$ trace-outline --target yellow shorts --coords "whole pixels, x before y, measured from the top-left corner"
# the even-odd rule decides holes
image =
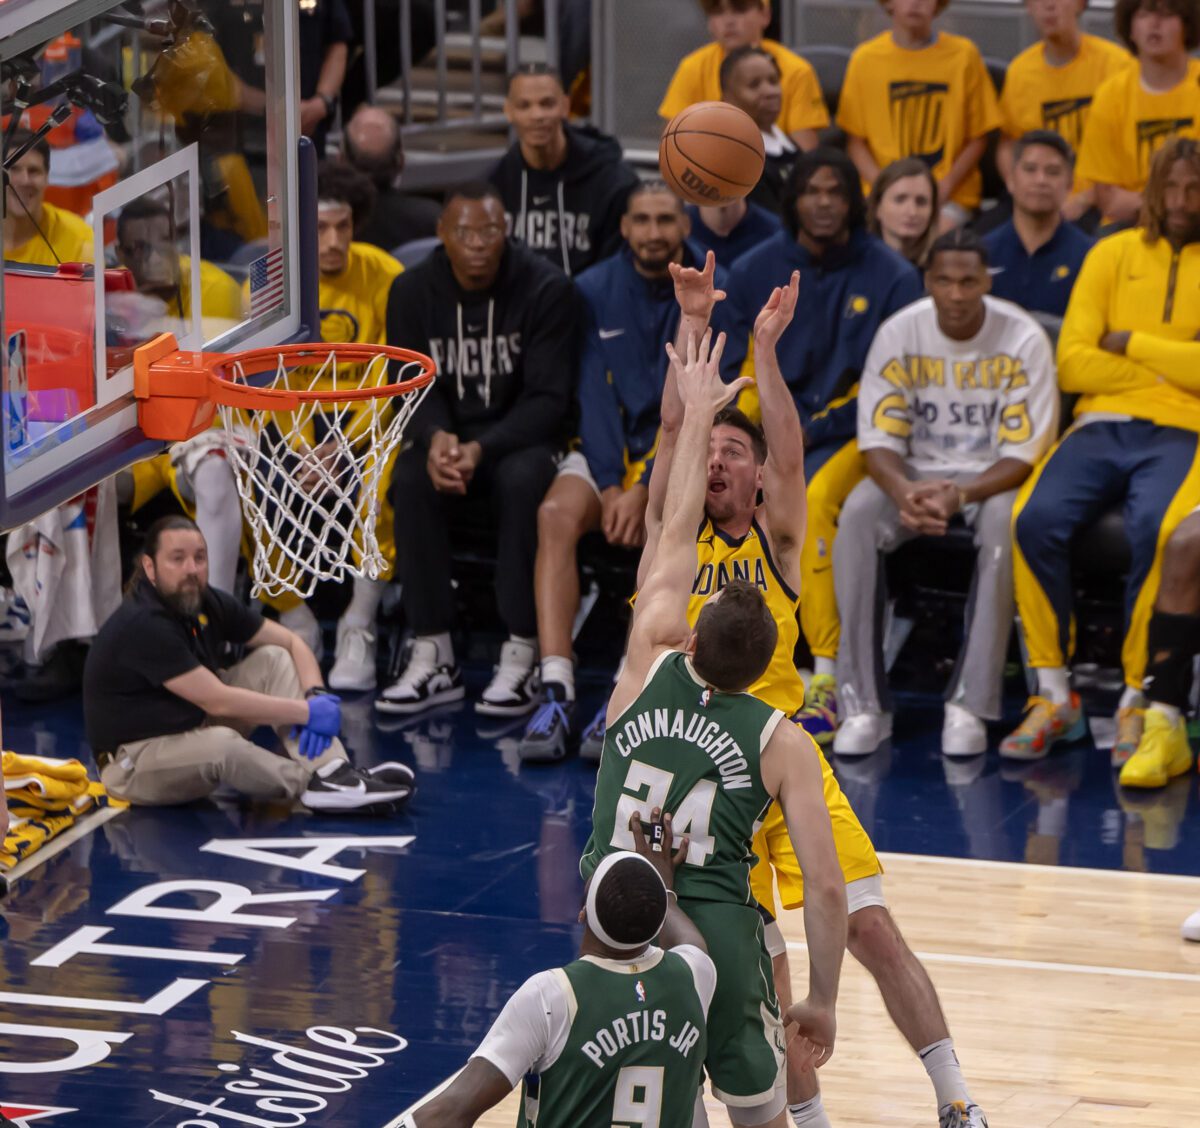
[[[759,860],[751,873],[751,890],[760,904],[773,913],[775,904],[772,870],[778,885],[780,903],[784,909],[796,909],[803,905],[803,877],[778,803],[772,803],[767,818],[753,840],[753,849]],[[882,868],[871,841],[845,796],[825,756],[814,744],[821,763],[825,801],[830,814],[835,845],[846,883],[881,873]]]

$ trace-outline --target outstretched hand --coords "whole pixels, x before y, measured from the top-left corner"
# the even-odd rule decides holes
[[[671,262],[668,267],[674,284],[676,298],[683,316],[708,319],[716,303],[726,298],[725,291],[716,289],[714,283],[716,261],[714,253],[710,249],[706,256],[704,268],[700,270]]]
[[[786,287],[775,287],[755,322],[754,329],[755,348],[764,347],[774,348],[793,319],[798,299],[800,276],[800,271],[794,271]]]
[[[697,343],[694,335],[689,335],[685,358],[680,357],[671,343],[666,346],[669,357],[675,369],[678,392],[685,409],[690,406],[706,411],[711,417],[732,400],[741,390],[752,382],[749,377],[741,377],[728,384],[723,383],[720,374],[720,361],[726,341],[725,333],[719,334],[714,345],[710,328]]]

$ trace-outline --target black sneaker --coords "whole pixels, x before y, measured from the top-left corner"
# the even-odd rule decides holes
[[[518,745],[518,756],[522,762],[554,762],[566,758],[574,703],[568,700],[565,687],[557,683],[545,683],[543,701],[530,720]]]
[[[582,733],[580,743],[580,758],[585,761],[595,763],[600,763],[606,728],[607,703],[607,699],[600,707],[595,716]]]
[[[310,810],[334,814],[393,814],[410,799],[415,789],[411,783],[387,782],[355,768],[347,760],[339,759],[321,767],[311,778],[301,800]]]
[[[437,705],[463,700],[465,690],[458,666],[437,663],[437,648],[434,642],[418,638],[413,642],[407,666],[397,681],[385,689],[375,702],[376,709],[384,713],[407,714],[418,713]]]

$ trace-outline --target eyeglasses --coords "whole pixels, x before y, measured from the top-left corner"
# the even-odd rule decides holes
[[[500,224],[489,224],[478,228],[458,224],[449,230],[455,240],[466,244],[477,243],[484,245],[492,244],[504,238],[506,229]]]

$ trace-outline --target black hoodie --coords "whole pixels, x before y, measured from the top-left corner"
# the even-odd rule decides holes
[[[514,143],[488,177],[501,194],[506,210],[509,235],[573,276],[620,248],[620,222],[631,190],[639,181],[637,173],[623,161],[621,147],[615,139],[590,126],[565,125],[568,149],[564,163],[554,171],[529,168],[521,153],[519,141]]]
[[[465,291],[457,284],[446,250],[439,246],[429,258],[394,279],[387,307],[387,343],[428,353],[437,365],[438,375],[410,424],[408,436],[424,447],[437,429],[453,433],[462,441],[478,441],[488,461],[539,444],[559,444],[569,428],[577,374],[581,302],[575,284],[531,251],[508,242],[495,283],[487,290]]]

